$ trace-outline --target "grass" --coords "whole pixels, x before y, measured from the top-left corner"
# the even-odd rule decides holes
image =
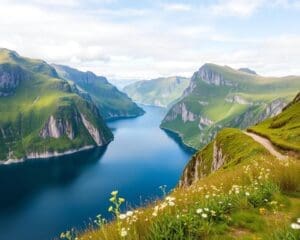
[[[115,240],[119,239],[138,240],[166,240],[227,239],[298,239],[300,232],[292,229],[290,225],[300,217],[300,162],[291,158],[285,161],[278,160],[250,137],[235,129],[226,129],[221,132],[216,140],[227,158],[226,164],[215,172],[207,172],[207,176],[203,176],[188,187],[176,188],[162,199],[154,202],[145,207],[121,212],[118,205],[118,211],[114,211],[115,220],[111,222],[102,219],[99,225],[91,224],[89,229],[83,232],[70,231],[71,239],[78,239],[83,240],[92,239]],[[204,165],[210,167],[213,152],[212,145],[208,146],[194,155],[193,162],[200,154]],[[113,192],[111,202],[118,201],[117,193]]]
[[[300,94],[298,94],[298,100],[291,103],[284,111],[284,112],[275,117],[266,120],[256,125],[249,128],[248,130],[254,132],[267,138],[275,145],[282,149],[287,150],[295,151],[300,153],[300,102],[299,98]]]

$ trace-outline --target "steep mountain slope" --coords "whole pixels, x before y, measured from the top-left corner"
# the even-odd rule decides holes
[[[300,92],[294,99],[294,100],[284,108],[282,113],[272,118],[266,120],[256,125],[249,128],[248,131],[254,132],[267,138],[275,145],[285,150],[295,151],[300,153]]]
[[[0,49],[0,161],[11,159],[11,161],[20,159],[29,158],[46,157],[68,153],[85,148],[104,145],[111,141],[113,137],[111,132],[103,121],[98,109],[92,102],[86,100],[74,92],[68,82],[59,78],[57,73],[54,68],[43,61],[21,57],[16,52],[5,49]]]
[[[179,185],[169,195],[142,208],[120,213],[118,208],[124,199],[118,197],[118,191],[113,191],[110,200],[113,206],[109,209],[115,214],[115,220],[107,225],[105,219],[98,217],[95,221],[98,225],[76,237],[82,240],[92,239],[117,240],[126,238],[131,239],[185,239],[189,240],[200,239],[214,240],[219,239],[263,239],[267,240],[282,239],[300,239],[300,161],[291,156],[281,160],[273,155],[265,145],[261,144],[239,129],[229,128],[219,132],[214,140],[205,147],[197,152],[188,163],[182,175]],[[298,102],[299,96],[279,115],[277,119],[288,119],[285,124],[291,126],[295,124],[294,120],[299,116],[299,109],[293,108]],[[294,130],[290,127],[287,140],[295,134]],[[269,129],[269,134],[275,134],[278,129]],[[299,145],[300,140],[296,139],[294,144]]]
[[[192,77],[189,87],[184,91],[182,99],[170,108],[161,125],[162,128],[175,132],[180,136],[185,144],[196,149],[210,142],[219,130],[225,127],[230,127],[245,128],[269,117],[277,115],[281,110],[295,95],[300,88],[300,77],[292,76],[279,78],[271,77],[264,77],[254,74],[253,72],[236,70],[226,66],[220,66],[212,64],[204,64]]]
[[[54,67],[61,78],[74,82],[78,86],[80,90],[89,94],[100,110],[101,115],[107,120],[111,119],[129,117],[135,117],[143,114],[144,112],[141,108],[136,105],[127,95],[119,91],[116,87],[109,83],[105,77],[98,76],[91,72],[84,72],[65,66],[52,64],[53,68]]]
[[[167,78],[161,78],[145,81],[139,81],[131,84],[125,87],[124,91],[135,101],[143,104],[163,107],[167,107],[179,98],[180,98],[183,92],[188,86],[190,79],[182,77],[169,77]]]

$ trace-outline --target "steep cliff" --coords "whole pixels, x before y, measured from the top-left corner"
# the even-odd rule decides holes
[[[96,146],[102,146],[111,141],[113,137],[111,132],[103,121],[99,111],[95,104],[91,101],[85,99],[66,81],[59,78],[54,68],[43,61],[25,58],[12,51],[5,49],[0,49],[0,128],[0,161],[7,163],[27,158],[50,157],[78,151]]]
[[[124,93],[120,91],[114,86],[108,82],[108,80],[104,77],[95,75],[94,73],[88,71],[84,72],[78,70],[67,66],[53,64],[52,66],[55,68],[61,78],[65,79],[74,83],[74,89],[81,95],[86,98],[90,98],[98,107],[103,118],[107,120],[118,118],[135,117],[142,115],[145,112],[139,107]]]
[[[184,144],[196,149],[203,146],[211,141],[222,128],[227,127],[235,127],[243,129],[255,124],[267,118],[279,114],[284,107],[292,98],[300,87],[300,77],[289,77],[279,78],[263,77],[248,71],[236,70],[224,65],[224,67],[212,64],[204,64],[198,71],[194,73],[189,85],[185,90],[181,99],[171,107],[162,122],[161,127],[174,132],[180,136]]]

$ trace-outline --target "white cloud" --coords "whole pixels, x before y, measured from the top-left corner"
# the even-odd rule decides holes
[[[291,35],[284,33],[266,37],[247,36],[241,37],[229,32],[224,32],[222,28],[216,28],[214,22],[219,19],[215,16],[207,22],[204,16],[198,12],[194,16],[194,7],[190,12],[186,12],[187,18],[181,22],[174,18],[174,12],[162,11],[158,13],[157,9],[143,8],[139,9],[123,8],[113,9],[103,8],[85,9],[80,7],[60,8],[49,8],[39,4],[26,4],[0,0],[1,4],[0,13],[0,46],[13,49],[26,56],[44,59],[51,62],[69,65],[85,70],[90,70],[102,75],[109,77],[125,79],[144,79],[162,76],[175,75],[189,76],[205,62],[213,62],[225,65],[240,66],[248,66],[264,74],[278,75],[300,73],[300,68],[298,59],[300,55],[299,35]],[[259,5],[252,6],[250,10],[240,10],[245,6],[241,4],[229,11],[238,12],[237,16],[246,16],[258,9]],[[232,9],[232,3],[237,1],[218,2],[228,9]],[[69,5],[78,4],[83,3],[78,0],[70,0]],[[52,4],[56,4],[56,0],[52,0]],[[205,13],[207,8],[200,10]],[[172,15],[172,20],[168,19]]]
[[[172,3],[168,3],[170,4],[164,4],[163,7],[165,10],[171,11],[175,11],[179,12],[183,11],[186,12],[184,11],[189,11],[193,8],[190,5],[186,4]]]
[[[252,1],[246,0],[219,0],[216,4],[211,6],[212,12],[216,15],[235,16],[246,17],[251,15],[260,7],[264,4],[265,0],[250,0]]]

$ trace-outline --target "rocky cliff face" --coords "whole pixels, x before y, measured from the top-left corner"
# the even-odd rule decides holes
[[[63,135],[67,135],[69,139],[73,140],[75,136],[75,127],[70,122],[70,121],[63,119],[56,119],[52,114],[49,119],[40,132],[40,136],[43,138],[51,137],[56,139],[62,137]],[[74,120],[77,121],[79,120]]]
[[[17,66],[14,66],[10,64],[1,64],[0,67],[0,97],[3,96],[9,96],[14,94],[16,89],[22,81],[27,79],[28,78],[28,74],[21,68]]]
[[[223,153],[222,149],[219,145],[216,140],[213,143],[213,147],[212,156],[207,156],[212,159],[211,160],[207,159],[200,154],[197,154],[193,156],[191,160],[190,160],[183,173],[180,181],[179,184],[180,187],[187,187],[191,185],[193,183],[215,171],[216,171],[222,167],[226,161],[226,157]]]

